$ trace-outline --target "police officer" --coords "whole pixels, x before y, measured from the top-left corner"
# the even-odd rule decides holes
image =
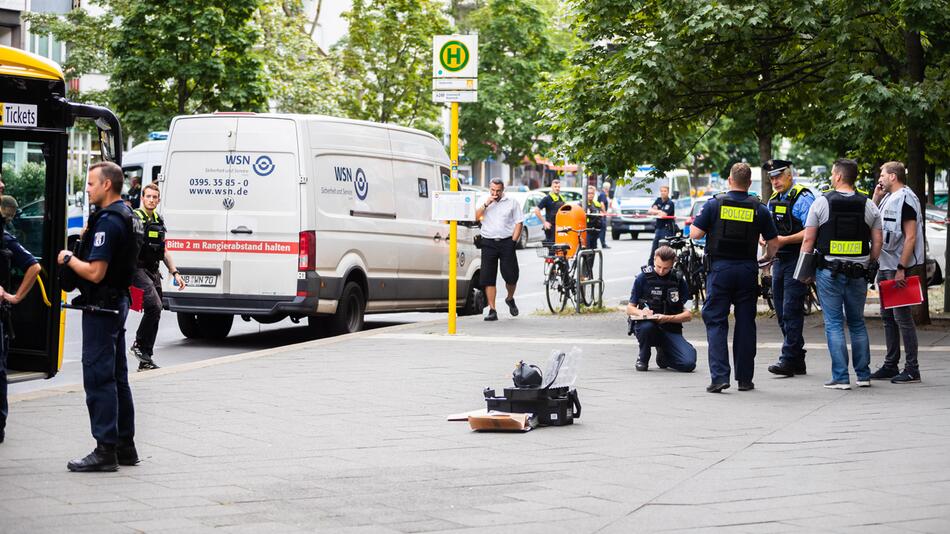
[[[803,335],[804,305],[809,287],[795,279],[794,275],[804,234],[804,226],[809,209],[816,198],[810,190],[794,182],[791,162],[784,160],[770,160],[763,164],[763,169],[768,173],[773,189],[768,205],[779,234],[778,239],[779,248],[776,258],[771,267],[772,285],[777,320],[784,338],[778,362],[768,368],[771,373],[788,377],[806,373],[804,341]]]
[[[758,292],[756,260],[760,236],[768,243],[764,261],[771,261],[778,247],[777,230],[768,210],[755,196],[748,193],[751,182],[751,169],[746,163],[735,163],[728,178],[729,192],[720,194],[709,200],[691,226],[690,235],[691,239],[701,239],[708,234],[705,255],[707,266],[707,295],[702,312],[707,331],[711,382],[706,391],[712,393],[719,393],[730,387],[730,371],[727,336],[730,306],[734,305],[735,329],[733,340],[733,358],[735,366],[735,376],[741,392],[753,389],[754,360],[756,352],[756,330],[755,321]]]
[[[160,368],[154,361],[153,352],[162,311],[162,278],[159,272],[159,263],[164,262],[169,272],[173,276],[179,291],[185,288],[185,282],[175,267],[171,254],[165,247],[165,238],[166,230],[163,218],[155,211],[161,199],[158,185],[151,183],[142,188],[142,208],[134,210],[135,215],[143,222],[144,238],[132,284],[143,291],[143,316],[136,333],[135,341],[128,353],[139,361],[138,371]]]
[[[692,313],[684,307],[689,292],[687,284],[673,269],[676,255],[673,249],[665,245],[657,248],[653,267],[645,266],[635,280],[626,310],[631,319],[632,330],[639,342],[639,355],[636,365],[636,371],[648,371],[651,347],[657,347],[657,366],[662,369],[669,368],[684,372],[692,372],[696,367],[697,351],[682,335],[682,324],[692,319]]]
[[[844,322],[848,324],[854,369],[859,387],[871,386],[869,341],[864,316],[868,283],[873,282],[878,269],[877,263],[883,242],[881,214],[875,204],[863,194],[854,189],[859,167],[852,159],[838,159],[832,169],[831,183],[833,190],[816,199],[807,217],[805,234],[801,249],[802,253],[819,252],[815,277],[823,314],[825,332],[832,364],[832,378],[824,384],[825,388],[846,390],[851,388],[848,367],[848,350],[844,334]]]
[[[604,231],[604,222],[606,215],[606,206],[597,197],[597,189],[593,186],[588,186],[587,199],[587,217],[586,221],[587,227],[592,229],[587,232],[586,247],[590,249],[596,249],[599,237]]]
[[[3,229],[2,238],[0,245],[0,444],[5,440],[5,427],[8,414],[7,385],[7,376],[6,372],[9,347],[12,332],[9,327],[12,310],[10,306],[21,302],[32,287],[41,269],[36,259],[19,243],[15,237]],[[9,287],[12,267],[23,271],[23,277],[15,293],[7,293],[4,287]],[[4,190],[2,178],[0,178],[0,191]],[[0,227],[4,226],[2,217],[0,219]]]
[[[560,193],[561,185],[560,180],[555,178],[551,184],[551,192],[543,198],[534,209],[535,215],[542,221],[545,234],[545,243],[549,245],[555,243],[556,221],[556,215],[558,211],[564,204],[565,200]],[[542,217],[541,210],[546,210]]]
[[[609,181],[605,180],[602,185],[602,189],[598,195],[598,201],[602,203],[604,206],[605,211],[609,211],[611,199],[611,184]],[[610,247],[606,242],[606,219],[599,235],[600,244],[602,248],[609,249]]]
[[[658,217],[655,224],[654,238],[648,260],[648,265],[653,265],[654,257],[660,241],[674,234],[676,226],[673,217],[675,213],[675,207],[670,195],[670,190],[669,186],[660,186],[660,194],[649,209],[647,214]]]
[[[142,237],[142,224],[120,198],[124,178],[121,167],[111,162],[100,162],[89,167],[86,189],[90,203],[100,208],[90,218],[77,255],[65,249],[58,254],[58,262],[68,275],[73,273],[81,295],[74,304],[83,306],[82,319],[82,350],[83,380],[92,433],[97,442],[96,448],[84,458],[71,461],[66,465],[70,471],[115,471],[119,465],[136,465],[139,461],[134,442],[134,411],[125,355],[125,322],[129,307],[128,288],[132,281]]]

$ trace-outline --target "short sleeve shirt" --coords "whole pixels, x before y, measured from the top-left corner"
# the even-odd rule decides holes
[[[125,223],[119,215],[109,212],[105,212],[97,221],[95,225],[91,230],[92,247],[89,256],[85,261],[102,261],[111,262],[114,255],[121,247],[126,238],[126,232]]]
[[[799,196],[792,208],[792,216],[800,222],[804,226],[810,209],[815,200],[814,194],[809,190],[804,190]],[[778,195],[777,200],[780,201],[785,201],[788,195],[788,192]]]
[[[521,208],[518,202],[509,197],[505,196],[500,201],[493,203],[484,211],[481,223],[481,235],[486,238],[506,238],[513,237],[514,229],[517,224],[523,222],[524,216]]]
[[[754,221],[759,229],[760,234],[764,240],[768,241],[777,237],[778,233],[770,212],[766,205],[760,203],[756,212]],[[714,220],[714,215],[719,209],[720,204],[718,198],[714,198],[707,201],[699,215],[695,219],[692,224],[705,232],[709,232]],[[726,194],[730,200],[743,201],[750,197],[749,193],[737,191],[731,191]]]
[[[807,228],[820,226],[828,221],[830,216],[830,206],[826,196],[823,195],[815,200],[808,214],[805,226]],[[879,208],[870,200],[865,203],[865,223],[873,230],[878,230],[882,229],[882,220]],[[845,258],[826,255],[825,257],[827,261],[834,261],[839,260],[860,263],[866,266],[869,262],[869,256],[865,256]],[[838,192],[845,196],[853,196],[855,192]]]
[[[11,255],[10,259],[13,266],[21,270],[25,270],[38,262],[34,256],[22,246],[16,238],[4,230],[2,236],[5,248],[10,251]],[[5,288],[9,290],[11,288]]]
[[[544,212],[545,220],[548,222],[553,224],[556,220],[557,209],[560,207],[558,202],[551,198],[551,194],[546,194],[538,204],[537,208]],[[564,204],[562,195],[560,204]]]

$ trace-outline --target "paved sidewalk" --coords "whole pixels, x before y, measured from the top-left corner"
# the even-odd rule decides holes
[[[774,360],[780,339],[773,320],[761,319],[755,391],[705,394],[708,377],[702,321],[687,324],[687,337],[700,342],[700,363],[695,374],[633,371],[635,347],[620,313],[559,318],[528,314],[512,320],[504,313],[497,324],[465,317],[455,338],[444,336],[444,324],[412,325],[303,344],[201,365],[134,375],[141,465],[110,474],[76,474],[65,471],[66,460],[87,453],[92,445],[82,392],[31,395],[12,404],[6,443],[0,445],[0,532],[540,532],[634,532],[712,529],[727,532],[950,532],[950,331],[936,327],[921,332],[923,384],[900,386],[877,382],[869,389],[834,391],[821,388],[831,370],[818,317],[807,319],[808,375],[791,379],[772,378],[765,369]],[[578,385],[583,415],[573,427],[537,429],[525,434],[480,434],[444,419],[447,414],[483,407],[482,388],[506,386],[516,360],[543,361],[551,349],[576,344],[585,352]],[[879,322],[871,322],[874,366],[882,361],[883,336]]]

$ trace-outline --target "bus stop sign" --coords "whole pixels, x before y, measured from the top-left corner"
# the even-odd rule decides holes
[[[477,78],[477,35],[444,35],[433,37],[433,78]]]

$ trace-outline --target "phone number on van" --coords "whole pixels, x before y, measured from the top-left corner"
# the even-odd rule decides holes
[[[193,178],[189,180],[189,193],[192,195],[216,195],[239,196],[245,196],[249,194],[247,187],[249,186],[249,180],[240,181],[233,179],[207,178]]]

